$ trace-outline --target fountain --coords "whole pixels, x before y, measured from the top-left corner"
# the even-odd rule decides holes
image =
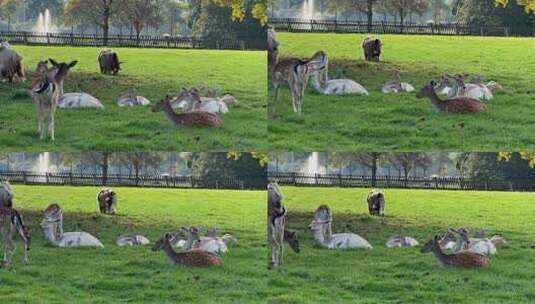
[[[306,162],[301,171],[302,174],[313,176],[319,175],[326,174],[326,168],[320,165],[320,153],[318,152],[313,152],[309,157]],[[307,183],[314,184],[316,183],[316,178],[314,177],[310,177],[312,178],[307,178]]]
[[[50,11],[49,9],[46,9],[44,13],[40,13],[36,24],[33,29],[35,32],[42,33],[50,33],[52,29],[52,23]]]
[[[301,14],[301,18],[304,19],[310,20],[315,18],[314,9],[315,11],[315,1],[313,0],[304,0],[303,3]]]
[[[51,159],[50,152],[44,152],[39,154],[38,159],[32,170],[33,171],[37,174],[33,178],[35,182],[43,183],[47,183],[48,181],[48,174],[57,171],[52,167],[51,163]]]

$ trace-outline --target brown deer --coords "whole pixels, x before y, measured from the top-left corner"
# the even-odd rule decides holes
[[[465,97],[455,97],[450,99],[444,100],[440,99],[436,93],[435,88],[437,84],[433,81],[432,81],[424,87],[417,95],[417,98],[421,99],[425,97],[428,97],[437,110],[441,112],[452,113],[477,113],[486,111],[486,105],[479,100]]]
[[[0,207],[0,236],[3,240],[4,246],[4,264],[9,267],[11,264],[15,246],[13,238],[17,233],[24,242],[25,248],[24,258],[25,264],[29,262],[28,254],[30,249],[31,239],[29,230],[24,224],[22,216],[17,210],[10,208]]]
[[[370,216],[384,216],[385,204],[385,194],[381,191],[376,190],[372,190],[368,193],[367,200],[368,208]]]
[[[466,251],[462,251],[457,253],[451,254],[444,254],[440,246],[440,238],[437,234],[436,236],[425,244],[421,251],[423,253],[432,252],[438,260],[443,266],[461,268],[476,268],[487,267],[490,265],[490,261],[489,257],[479,254],[471,252]]]
[[[172,100],[176,99],[168,95],[165,99],[155,104],[152,109],[153,112],[159,112],[164,111],[167,117],[175,126],[180,127],[209,127],[218,128],[222,127],[223,123],[222,119],[215,114],[207,112],[199,111],[195,111],[177,114],[173,109],[171,102]],[[192,96],[190,91],[184,89],[179,99],[192,98],[197,98],[193,94]],[[186,96],[184,94],[189,94],[191,95]],[[198,101],[200,102],[200,97]]]
[[[224,262],[218,255],[210,252],[199,250],[194,250],[178,253],[174,251],[171,245],[170,240],[173,236],[167,232],[162,238],[158,240],[152,248],[153,251],[158,251],[163,250],[172,264],[175,265],[179,264],[189,266],[207,266],[220,265]]]
[[[42,140],[45,136],[45,128],[47,124],[51,140],[55,140],[54,128],[55,122],[55,113],[59,103],[59,101],[64,92],[63,87],[64,79],[68,73],[77,63],[77,61],[73,61],[70,63],[59,63],[52,59],[48,59],[52,65],[52,69],[48,70],[47,68],[42,70],[46,73],[39,76],[33,83],[30,89],[31,94],[36,104],[38,117],[38,131]],[[42,63],[44,62],[39,62],[38,69],[43,68]],[[46,67],[46,62],[43,66]]]
[[[294,112],[300,115],[302,114],[302,106],[304,93],[311,75],[314,73],[324,70],[326,67],[326,59],[320,54],[325,54],[322,52],[318,52],[309,60],[303,60],[292,58],[280,60],[273,69],[272,81],[274,89],[274,99],[272,108],[274,112],[275,106],[273,105],[277,102],[280,86],[286,83],[289,85],[291,96],[292,94],[292,103]]]
[[[99,208],[100,213],[105,214],[115,214],[117,213],[117,209],[118,201],[117,193],[110,189],[102,189],[98,194],[97,196],[97,200]]]

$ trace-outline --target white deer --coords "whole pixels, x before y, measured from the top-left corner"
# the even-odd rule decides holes
[[[323,60],[325,68],[322,70],[315,70],[311,75],[311,82],[316,91],[322,94],[327,95],[341,95],[354,94],[369,95],[369,93],[365,87],[353,80],[349,79],[329,79],[328,72],[328,65],[329,61],[328,57],[326,53],[322,51],[316,53],[312,60]]]
[[[58,204],[51,204],[44,212],[44,217],[41,222],[41,226],[46,239],[50,241],[54,245],[58,247],[98,247],[103,248],[103,245],[97,238],[86,232],[63,232],[63,211]]]
[[[355,248],[371,249],[373,248],[369,242],[357,234],[351,233],[342,233],[334,234],[330,233],[332,218],[330,215],[330,209],[324,205],[318,208],[314,219],[309,226],[314,235],[314,239],[321,245],[327,248],[332,249]],[[321,213],[324,215],[317,215]]]

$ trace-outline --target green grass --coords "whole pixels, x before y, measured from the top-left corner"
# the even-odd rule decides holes
[[[357,96],[329,97],[320,95],[309,88],[304,98],[304,117],[299,117],[292,111],[290,93],[284,88],[276,106],[277,114],[267,123],[272,149],[308,151],[329,149],[340,151],[444,150],[489,151],[533,148],[535,144],[535,110],[532,106],[535,102],[535,62],[527,59],[535,57],[535,40],[520,38],[413,36],[395,35],[380,35],[385,47],[381,63],[368,63],[363,60],[361,43],[365,35],[349,34],[309,34],[279,33],[282,56],[311,57],[317,50],[325,50],[330,57],[330,78],[351,78],[362,84],[370,91],[370,96]],[[436,113],[429,100],[418,100],[414,94],[398,95],[385,95],[381,93],[382,84],[392,79],[392,72],[395,68],[401,71],[403,80],[412,83],[419,91],[428,81],[438,78],[444,72],[482,74],[489,80],[496,80],[504,86],[505,90],[496,94],[495,99],[489,102],[488,113],[475,115],[449,114]]]
[[[201,50],[175,50],[115,48],[123,64],[123,70],[117,77],[101,75],[98,71],[97,57],[99,48],[49,47],[17,46],[13,48],[24,57],[24,64],[29,76],[29,82],[23,85],[0,84],[0,145],[4,151],[51,151],[108,150],[117,151],[150,150],[208,151],[261,149],[267,147],[266,88],[266,75],[265,52]],[[231,112],[224,116],[224,126],[221,130],[205,129],[181,129],[173,127],[163,113],[151,113],[150,107],[132,108],[119,108],[116,102],[121,95],[133,89],[153,102],[159,101],[168,94],[178,94],[182,88],[192,86],[218,89],[221,94],[229,93],[237,97],[239,103],[231,108]],[[33,72],[38,61],[50,57],[63,61],[78,59],[79,63],[68,76],[65,83],[65,92],[84,91],[100,99],[106,107],[105,112],[92,109],[58,110],[56,118],[56,143],[38,140],[36,111],[32,100],[24,90],[33,79]]]
[[[246,303],[263,301],[267,294],[265,280],[267,269],[265,242],[265,191],[232,191],[176,190],[118,188],[119,202],[119,216],[105,216],[96,213],[96,198],[97,188],[47,187],[15,186],[16,204],[22,209],[33,236],[29,265],[23,265],[22,243],[18,242],[14,258],[14,268],[11,272],[0,268],[0,303],[99,303],[125,302],[148,303],[235,303],[239,301]],[[230,248],[229,252],[223,255],[224,264],[219,267],[201,269],[170,265],[162,252],[152,252],[150,246],[125,248],[115,246],[115,238],[127,230],[128,223],[134,223],[137,232],[145,235],[153,242],[166,232],[181,226],[218,227],[224,232],[232,233],[238,238],[239,244]],[[59,202],[65,210],[65,231],[87,231],[98,237],[104,244],[104,249],[78,248],[54,248],[45,241],[38,226],[41,212],[50,202]]]
[[[274,295],[270,300],[274,303],[345,303],[533,303],[535,299],[535,240],[535,222],[532,217],[535,212],[535,195],[526,193],[442,191],[386,190],[387,205],[385,218],[373,218],[367,215],[366,189],[307,188],[295,188],[285,187],[283,191],[289,212],[288,227],[303,231],[304,237],[300,255],[285,249],[285,265],[278,271],[270,273],[268,282]],[[499,248],[488,269],[476,270],[447,269],[439,265],[432,255],[419,253],[421,247],[389,249],[383,245],[388,238],[399,233],[415,237],[422,244],[438,232],[448,228],[462,226],[474,229],[487,229],[490,234],[502,234],[510,244]],[[333,212],[333,233],[350,232],[357,233],[369,240],[374,247],[372,251],[358,250],[329,250],[316,246],[307,228],[314,210],[321,204],[328,204]]]

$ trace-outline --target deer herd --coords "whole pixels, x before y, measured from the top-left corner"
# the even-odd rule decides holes
[[[171,263],[190,266],[205,266],[218,265],[223,263],[222,255],[228,252],[231,246],[239,242],[232,234],[219,235],[219,230],[215,228],[206,229],[203,236],[203,229],[196,227],[181,227],[178,229],[164,234],[152,247],[153,251],[163,250]],[[0,239],[4,246],[4,266],[11,267],[15,247],[14,242],[15,237],[19,236],[24,243],[24,262],[28,263],[31,240],[30,231],[24,222],[22,213],[14,208],[14,193],[8,181],[0,182]],[[64,210],[58,203],[53,203],[43,211],[40,226],[45,240],[52,246],[61,248],[74,247],[85,247],[104,248],[103,243],[95,236],[85,231],[64,232]],[[118,196],[116,192],[110,189],[102,189],[97,195],[98,212],[107,215],[118,215]],[[141,246],[148,245],[152,242],[146,237],[136,232],[132,224],[129,224],[126,232],[118,236],[115,242],[118,247],[129,246]]]
[[[507,243],[504,238],[498,235],[487,238],[484,231],[476,231],[472,237],[467,228],[450,228],[443,233],[435,235],[422,246],[421,253],[431,252],[442,265],[450,267],[463,268],[477,268],[489,266],[491,257],[497,253],[497,247]],[[282,202],[284,198],[280,187],[275,182],[268,184],[268,243],[271,248],[271,255],[269,261],[269,267],[274,268],[282,265],[283,255],[283,243],[287,242],[294,248],[296,243],[299,249],[299,242],[294,231],[290,232],[293,237],[287,237],[290,233],[286,226],[288,221],[288,210]],[[309,226],[315,243],[322,247],[330,249],[363,249],[372,250],[373,246],[363,237],[355,233],[333,233],[333,217],[330,207],[326,205],[321,205],[315,211]],[[366,200],[370,216],[384,217],[386,204],[384,191],[373,190],[368,193]],[[391,248],[418,247],[419,243],[414,237],[403,235],[395,235],[386,240],[385,247]],[[300,251],[293,249],[296,253]]]
[[[306,89],[310,80],[314,90],[323,95],[346,95],[350,94],[369,95],[368,90],[362,85],[352,79],[329,79],[329,62],[328,55],[323,51],[318,52],[308,59],[290,58],[280,58],[279,51],[280,43],[274,30],[268,29],[268,61],[272,84],[274,90],[271,107],[272,113],[276,112],[275,105],[278,101],[280,86],[285,85],[289,87],[294,112],[301,115],[303,111],[303,101]],[[486,111],[486,102],[494,98],[493,93],[504,89],[497,81],[491,81],[485,84],[481,75],[476,75],[469,79],[469,74],[459,74],[454,75],[446,74],[440,77],[438,81],[433,80],[428,83],[417,93],[416,98],[428,97],[438,112],[455,113],[476,113]],[[395,94],[410,93],[415,91],[414,86],[401,80],[401,74],[400,70],[393,70],[392,80],[387,81],[383,86],[381,92],[385,94]],[[370,36],[365,39],[362,45],[365,60],[379,62],[382,55],[382,48],[383,44],[380,39]]]
[[[103,103],[95,97],[85,92],[64,93],[64,83],[69,72],[77,65],[79,61],[74,61],[67,63],[51,59],[39,61],[34,72],[34,78],[28,90],[35,103],[37,111],[38,131],[40,138],[44,139],[48,135],[51,140],[55,141],[55,116],[57,109],[69,109],[84,108],[105,109]],[[153,108],[153,112],[163,110],[170,122],[178,127],[221,127],[223,123],[221,115],[228,113],[230,106],[237,103],[237,99],[231,95],[219,96],[215,90],[209,89],[207,94],[203,97],[198,88],[183,89],[182,93],[176,96],[167,96],[157,105]],[[1,42],[0,47],[0,79],[13,83],[26,81],[22,57],[6,42]],[[104,49],[99,52],[97,61],[102,74],[115,76],[122,70],[118,55],[114,50]],[[117,102],[117,107],[137,107],[147,106],[152,103],[146,98],[138,95],[131,91],[120,96]],[[169,103],[171,107],[164,107],[160,105]]]

